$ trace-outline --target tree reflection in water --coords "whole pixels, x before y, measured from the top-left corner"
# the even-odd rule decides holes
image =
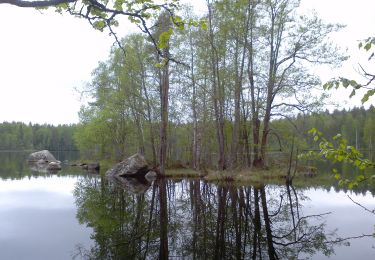
[[[92,237],[94,244],[90,249],[77,247],[76,253],[79,257],[89,259],[166,259],[171,258],[202,259],[295,259],[308,258],[319,251],[327,255],[332,255],[335,238],[333,233],[326,233],[323,214],[310,216],[303,215],[301,202],[306,198],[301,190],[296,191],[291,185],[282,186],[238,187],[227,185],[218,186],[198,180],[184,180],[178,182],[166,179],[155,181],[146,192],[137,194],[129,192],[129,188],[115,183],[109,183],[104,178],[86,177],[79,180],[75,189],[74,194],[78,208],[77,217],[81,224],[85,224],[93,228]]]

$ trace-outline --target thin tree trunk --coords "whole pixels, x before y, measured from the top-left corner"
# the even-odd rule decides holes
[[[191,81],[193,92],[192,101],[193,123],[193,140],[192,163],[192,167],[195,169],[199,169],[199,154],[200,138],[200,134],[198,129],[197,106],[197,100],[195,75],[194,66],[195,62],[194,55],[193,42],[191,32],[190,33],[189,37],[190,51],[191,54],[190,59],[190,73]]]
[[[157,161],[155,140],[153,124],[152,119],[152,111],[151,107],[145,79],[146,79],[146,75],[144,65],[142,60],[141,59],[139,53],[138,55],[138,60],[140,64],[141,68],[142,82],[142,86],[145,98],[147,118],[147,120],[149,124],[150,138],[152,153],[152,161],[154,166],[156,165]]]
[[[216,131],[218,141],[219,149],[219,153],[218,168],[223,171],[226,167],[225,148],[224,123],[224,114],[223,116],[224,105],[222,100],[224,94],[222,88],[223,88],[222,84],[220,80],[218,64],[218,56],[214,41],[213,23],[212,18],[213,15],[212,4],[207,1],[209,13],[208,16],[210,34],[209,35],[209,39],[211,47],[211,58],[212,74],[213,72],[212,78],[213,82],[212,83],[213,95],[214,111],[215,115]]]
[[[169,53],[169,47],[167,47],[162,50],[163,52],[164,58],[166,61],[161,70],[160,94],[161,104],[161,113],[160,136],[160,151],[159,156],[160,170],[163,175],[166,167],[167,157],[167,149],[168,143],[167,139],[168,123],[168,118],[169,96],[169,59],[168,61]],[[161,17],[161,28],[162,32],[168,31],[170,27],[170,19],[169,15],[165,14],[165,16]]]

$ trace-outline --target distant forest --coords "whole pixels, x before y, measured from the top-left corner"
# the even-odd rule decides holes
[[[40,150],[47,149],[52,151],[55,150],[78,150],[73,139],[74,134],[76,127],[75,125],[60,125],[56,126],[45,124],[42,125],[38,124],[27,124],[19,122],[4,122],[0,124],[0,150],[8,150],[12,151],[17,150]]]
[[[375,108],[371,105],[368,109],[362,108],[355,108],[348,110],[335,110],[331,113],[327,110],[324,112],[313,114],[303,115],[299,115],[290,119],[272,120],[272,128],[282,137],[283,143],[290,143],[291,138],[296,137],[297,144],[302,149],[317,149],[318,144],[314,142],[312,136],[309,136],[308,131],[314,127],[321,131],[327,138],[331,138],[339,133],[345,138],[347,139],[349,144],[354,146],[358,149],[363,150],[373,150],[375,141]],[[272,145],[273,149],[277,147],[277,143],[273,140]]]

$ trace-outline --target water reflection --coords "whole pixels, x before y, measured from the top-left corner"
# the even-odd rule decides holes
[[[321,212],[308,215],[304,214],[302,204],[307,198],[302,190],[296,190],[290,185],[282,186],[241,187],[227,186],[218,186],[195,180],[175,182],[171,180],[158,180],[144,193],[133,193],[123,186],[107,181],[103,178],[86,178],[81,179],[77,184],[74,193],[78,210],[77,216],[81,224],[86,224],[94,229],[92,236],[96,244],[90,248],[80,248],[78,253],[82,258],[107,259],[165,259],[172,258],[203,259],[295,259],[308,258],[318,253],[328,256],[335,252],[333,247],[341,244],[334,233],[326,228],[325,217],[328,212]]]

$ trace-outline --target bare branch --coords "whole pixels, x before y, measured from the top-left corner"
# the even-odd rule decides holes
[[[338,238],[334,240],[323,242],[327,244],[328,243],[339,243],[349,240],[353,239],[357,239],[367,237],[373,237],[373,235],[371,234],[361,234],[363,235],[349,237],[343,238]]]
[[[347,196],[351,201],[365,210],[373,214],[375,214],[375,209],[373,210],[371,210],[365,207],[359,203],[355,201],[348,195]]]
[[[368,73],[361,65],[360,63],[359,66],[361,69],[364,75],[364,76],[368,78],[368,82],[366,84],[362,85],[362,87],[366,87],[370,85],[374,80],[375,82],[375,75],[373,74]]]

